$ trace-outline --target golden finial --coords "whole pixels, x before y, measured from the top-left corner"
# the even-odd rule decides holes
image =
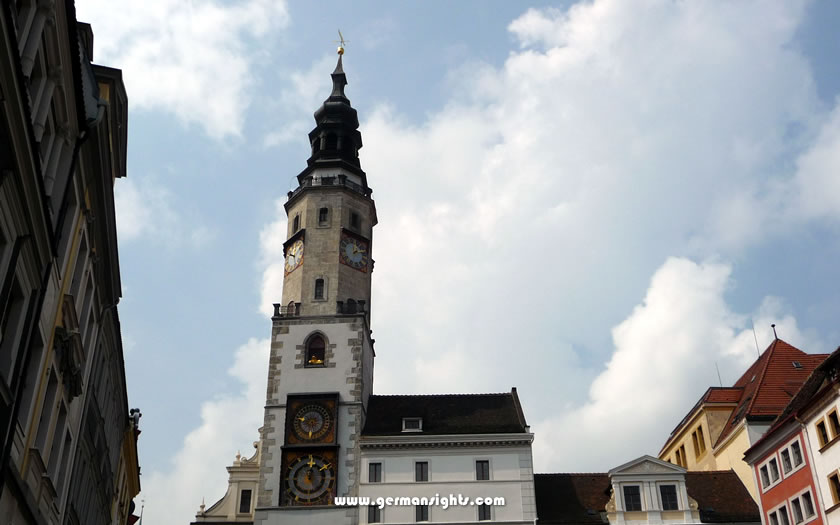
[[[339,33],[340,40],[333,42],[339,43],[339,45],[337,49],[337,54],[339,55],[343,55],[344,53],[344,47],[347,42],[348,41],[345,41],[342,34],[340,30],[338,30],[338,35]]]

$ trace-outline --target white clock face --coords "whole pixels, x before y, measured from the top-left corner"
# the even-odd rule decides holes
[[[304,245],[302,240],[298,240],[288,248],[285,260],[285,273],[287,274],[295,270],[302,262],[304,250]]]

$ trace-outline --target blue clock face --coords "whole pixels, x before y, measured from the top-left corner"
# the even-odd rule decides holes
[[[346,235],[342,235],[339,252],[340,260],[343,264],[347,265],[361,271],[366,272],[369,260],[369,255],[367,243],[361,240]]]

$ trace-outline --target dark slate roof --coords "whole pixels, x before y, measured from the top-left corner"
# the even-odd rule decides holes
[[[601,513],[605,511],[606,505],[610,498],[610,479],[606,473],[565,473],[561,474],[535,474],[535,493],[537,506],[538,524],[599,524],[607,522],[602,517]]]
[[[686,472],[686,487],[688,494],[698,502],[701,521],[708,523],[735,523],[760,522],[760,512],[750,494],[733,470],[727,471],[708,471],[704,472],[692,471]]]
[[[515,388],[509,393],[476,394],[402,395],[385,396],[374,395],[369,398],[366,422],[363,431],[363,435],[404,435],[402,428],[402,418],[407,417],[422,417],[422,435],[513,433],[526,433],[526,424]]]
[[[564,524],[597,524],[606,523],[605,508],[610,498],[610,479],[606,473],[563,473],[559,474],[534,474],[538,521],[541,525]],[[735,473],[731,471],[689,472],[685,474],[687,493],[698,502],[701,520],[706,523],[760,523],[760,514],[749,493]]]

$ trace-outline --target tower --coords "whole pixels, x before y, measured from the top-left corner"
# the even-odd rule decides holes
[[[287,240],[284,244],[285,272],[281,302],[274,305],[264,425],[261,431],[260,473],[254,524],[358,522],[358,508],[331,506],[334,496],[357,495],[360,462],[359,441],[372,385],[374,352],[370,328],[372,230],[377,221],[372,193],[357,156],[362,143],[357,115],[343,91],[347,82],[342,63],[343,48],[339,48],[338,63],[332,75],[332,92],[315,114],[316,127],[308,134],[312,153],[298,178],[298,187],[289,193],[285,208],[288,218]]]

